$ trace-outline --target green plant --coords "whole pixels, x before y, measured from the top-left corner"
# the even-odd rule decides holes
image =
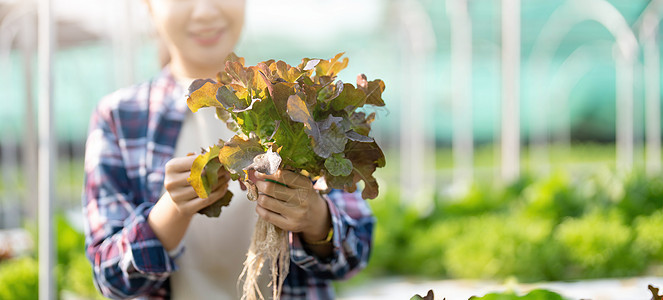
[[[567,175],[558,172],[547,178],[533,183],[523,190],[524,201],[519,205],[522,205],[523,213],[527,216],[533,218],[541,218],[559,222],[564,218],[569,217],[577,217],[583,214],[583,211],[586,205],[581,198],[577,196],[576,187],[570,183],[570,179]]]
[[[444,278],[505,278],[514,276],[523,282],[637,275],[644,273],[646,265],[660,265],[663,261],[663,216],[660,178],[647,176],[637,170],[631,174],[623,174],[601,170],[595,173],[571,176],[560,172],[544,178],[533,179],[529,177],[511,186],[476,183],[465,196],[453,198],[442,195],[435,195],[432,210],[422,212],[407,204],[399,201],[398,190],[391,188],[388,193],[370,203],[378,220],[375,235],[375,244],[372,257],[367,271],[376,275],[395,274]]]
[[[644,269],[646,257],[643,252],[631,247],[634,237],[634,231],[625,224],[620,216],[616,214],[609,215],[600,211],[596,211],[578,218],[569,218],[560,224],[555,234],[555,240],[561,244],[565,255],[575,268],[569,275],[573,278],[589,278],[609,276],[626,276],[639,274]]]
[[[628,222],[630,222],[639,216],[648,215],[663,207],[663,176],[649,176],[642,172],[633,172],[626,177],[624,181],[624,193],[617,205],[617,209],[622,212]]]
[[[215,107],[217,115],[236,135],[226,142],[221,140],[195,159],[188,180],[199,197],[206,199],[217,180],[217,171],[222,167],[229,171],[233,180],[240,180],[248,189],[248,199],[254,201],[258,199],[258,189],[249,177],[249,170],[272,174],[281,169],[291,170],[319,181],[321,186],[355,192],[359,181],[363,182],[362,198],[373,199],[378,196],[378,184],[373,174],[377,168],[384,167],[386,162],[382,150],[369,135],[375,116],[362,111],[365,105],[385,106],[382,96],[385,86],[381,80],[368,81],[365,75],[358,75],[356,86],[336,80],[338,73],[348,65],[348,58],[341,59],[343,52],[328,60],[304,58],[299,66],[293,67],[282,61],[270,60],[246,67],[243,59],[233,53],[227,57],[224,71],[219,72],[216,79],[197,79],[190,84],[187,105],[193,113],[204,107]],[[286,232],[259,217],[240,277],[243,282],[243,297],[257,298],[257,279],[266,260],[270,259],[271,281],[274,299],[278,297],[288,271],[289,255]],[[226,193],[224,198],[199,212],[211,217],[219,217],[222,207],[229,204],[232,193]],[[294,182],[275,182],[287,187]]]
[[[547,242],[552,231],[553,223],[547,220],[537,219],[522,219],[499,215],[485,215],[477,217],[468,218],[462,225],[462,229],[453,241],[451,240],[444,255],[444,262],[452,277],[469,278],[505,278],[509,276],[516,276],[520,279],[528,281],[537,280],[558,276],[557,271],[549,267],[558,259],[558,252],[545,250],[553,250]]]
[[[24,257],[1,262],[0,264],[0,299],[4,300],[21,299],[38,299],[38,281],[39,273],[37,260],[31,257]]]
[[[358,75],[356,86],[336,79],[337,74],[347,66],[349,60],[341,53],[328,60],[304,58],[299,66],[293,67],[282,61],[268,60],[253,66],[244,67],[244,59],[232,54],[227,58],[226,67],[219,74],[216,81],[209,79],[196,79],[189,88],[188,106],[194,113],[203,106],[216,108],[218,117],[237,134],[228,141],[214,145],[194,162],[189,181],[200,197],[206,198],[214,176],[202,176],[204,168],[210,174],[222,166],[230,172],[235,180],[240,179],[251,187],[252,183],[247,179],[246,170],[253,169],[266,173],[274,173],[280,167],[306,172],[311,178],[323,177],[329,187],[353,192],[358,182],[363,180],[362,198],[372,199],[378,196],[378,186],[373,174],[376,169],[385,165],[385,159],[381,149],[369,135],[375,116],[361,111],[366,105],[385,106],[382,96],[385,86],[381,80],[368,81],[365,75]]]
[[[63,213],[59,213],[54,216],[55,229],[57,265],[55,267],[57,293],[61,294],[63,290],[70,291],[77,295],[90,299],[102,297],[97,291],[92,280],[92,270],[91,265],[85,256],[84,235],[72,226]],[[33,241],[38,241],[36,229],[32,224],[26,224],[26,226],[33,236]],[[36,265],[38,257],[29,257],[29,259],[34,260]],[[21,265],[26,268],[30,267],[29,263]],[[0,300],[5,299],[0,297]]]
[[[490,293],[485,295],[481,297],[476,296],[472,296],[469,300],[563,300],[564,298],[560,295],[554,292],[542,289],[537,289],[531,291],[525,295],[519,296],[513,291]],[[426,296],[422,297],[418,293],[409,300],[433,300],[435,299],[433,291],[429,290]]]
[[[75,255],[70,260],[69,265],[65,266],[63,270],[63,290],[71,291],[78,296],[88,299],[104,299],[95,286],[92,277],[92,268],[90,263],[84,255]]]
[[[520,296],[513,292],[493,293],[486,294],[482,297],[471,297],[470,300],[563,300],[564,298],[560,295],[554,292],[542,289],[536,289],[524,295]]]
[[[640,216],[636,218],[634,225],[636,236],[634,246],[644,252],[650,257],[660,262],[663,262],[663,209],[659,209],[649,216]]]

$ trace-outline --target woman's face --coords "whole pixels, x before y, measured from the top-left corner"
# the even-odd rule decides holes
[[[166,44],[170,53],[172,64],[179,64],[190,73],[198,73],[205,69],[214,68],[216,72],[221,68],[227,55],[232,52],[239,38],[244,20],[245,0],[146,0],[148,4],[156,29]],[[192,76],[197,74],[188,74]]]

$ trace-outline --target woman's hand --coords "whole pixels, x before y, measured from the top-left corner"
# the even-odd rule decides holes
[[[314,188],[311,180],[305,176],[286,170],[280,170],[272,175],[268,175],[256,172],[254,176],[258,179],[256,185],[260,194],[257,201],[256,211],[263,219],[284,230],[300,233],[304,241],[310,243],[325,240],[331,227],[331,218],[327,203]],[[277,181],[287,186],[264,180],[267,179]]]
[[[166,191],[149,213],[148,218],[148,223],[167,251],[175,249],[181,242],[194,214],[203,208],[210,205],[224,196],[227,190],[228,182],[230,177],[225,168],[220,168],[218,175],[219,180],[217,185],[213,187],[213,191],[208,198],[202,199],[198,197],[193,188],[186,180],[189,176],[191,167],[196,156],[188,156],[184,157],[174,158],[167,162],[165,169],[165,175],[164,184]]]
[[[193,188],[187,180],[190,174],[191,168],[196,155],[174,158],[167,162],[165,168],[165,174],[164,185],[167,192],[166,193],[170,198],[179,212],[185,215],[192,215],[215,202],[223,197],[227,191],[230,175],[225,168],[219,168],[218,175],[218,182],[215,186],[211,187],[212,192],[210,193],[208,198],[203,199],[198,197]]]

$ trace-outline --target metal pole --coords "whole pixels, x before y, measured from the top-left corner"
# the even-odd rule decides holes
[[[661,131],[660,127],[661,123],[660,108],[660,66],[659,47],[656,38],[658,31],[658,18],[650,14],[644,19],[643,25],[649,32],[645,33],[643,44],[643,48],[645,81],[645,103],[646,125],[646,170],[649,175],[658,174],[661,170]]]
[[[14,126],[10,126],[1,132],[3,140],[0,149],[2,149],[2,158],[0,161],[2,164],[2,179],[4,183],[4,196],[1,202],[2,203],[4,224],[0,224],[3,228],[18,228],[20,225],[20,202],[17,197],[18,193],[17,191],[18,181],[17,174],[18,166],[17,161],[18,157],[17,144],[17,139],[14,133]]]
[[[502,178],[506,181],[511,181],[517,179],[520,174],[520,128],[519,97],[520,57],[520,0],[502,0],[502,130],[501,138]]]
[[[633,119],[634,110],[633,99],[633,85],[634,65],[629,53],[622,53],[621,49],[617,49],[620,53],[615,60],[617,81],[616,82],[616,122],[617,126],[616,130],[617,156],[617,169],[621,171],[630,171],[633,165],[634,144]]]
[[[417,0],[401,0],[396,5],[398,11],[403,38],[402,48],[403,54],[403,80],[413,87],[409,93],[403,92],[403,98],[408,100],[401,103],[400,141],[401,173],[401,200],[407,201],[419,204],[431,204],[422,202],[429,199],[434,187],[435,177],[434,136],[431,136],[432,127],[425,125],[421,114],[426,111],[424,99],[426,95],[424,88],[422,75],[425,71],[426,62],[433,47],[434,37],[431,24],[425,11]]]
[[[111,21],[109,25],[111,32],[111,36],[115,62],[115,83],[117,87],[124,87],[134,83],[134,54],[134,42],[133,35],[134,29],[132,26],[132,14],[131,3],[134,0],[122,0],[109,3],[113,6],[114,14],[109,14]]]
[[[33,71],[33,56],[35,52],[35,40],[34,15],[31,13],[23,17],[22,21],[20,39],[21,52],[23,57],[25,101],[26,109],[24,117],[23,154],[24,183],[37,177],[37,134],[35,126],[35,114],[33,88]],[[25,189],[23,196],[25,200],[24,206],[29,218],[34,219],[37,215],[37,198],[34,194]]]
[[[447,9],[450,20],[451,34],[451,84],[453,108],[453,137],[454,185],[461,186],[467,185],[472,180],[473,172],[473,134],[471,85],[472,81],[472,24],[467,7],[467,0],[447,0]]]
[[[52,205],[54,200],[53,173],[54,159],[56,150],[55,145],[52,99],[52,76],[51,61],[55,28],[52,16],[51,0],[39,0],[38,10],[39,14],[39,30],[38,34],[39,42],[38,52],[39,66],[39,122],[38,127],[39,131],[38,202],[39,272],[39,300],[50,300],[55,299],[54,272],[54,246],[52,214],[53,209]]]

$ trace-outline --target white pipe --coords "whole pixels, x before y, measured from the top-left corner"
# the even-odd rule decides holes
[[[617,152],[616,162],[620,169],[624,171],[631,169],[633,162],[634,135],[633,130],[633,78],[635,58],[638,52],[638,46],[636,38],[625,19],[615,7],[605,0],[575,0],[566,2],[555,11],[544,26],[535,43],[532,52],[532,61],[533,73],[536,79],[535,88],[542,95],[547,95],[549,87],[545,80],[553,57],[564,36],[577,24],[586,20],[593,20],[604,26],[612,35],[615,39],[616,49],[616,67],[617,75],[616,90],[617,122],[616,126]]]
[[[558,126],[557,143],[561,145],[563,149],[567,154],[570,149],[571,129],[570,107],[569,98],[572,90],[583,77],[592,70],[591,60],[595,58],[600,50],[610,49],[609,47],[612,42],[603,41],[599,41],[590,44],[586,44],[579,47],[570,54],[562,63],[550,82],[550,93],[544,95],[545,99],[544,103],[551,103],[555,101],[554,107],[549,107],[549,112],[557,122]]]
[[[643,15],[640,30],[640,39],[643,44],[643,53],[645,89],[645,114],[646,148],[646,170],[649,175],[653,175],[661,172],[661,131],[660,100],[661,96],[660,87],[660,56],[658,43],[656,37],[658,32],[661,15],[658,9],[647,9]]]
[[[518,178],[520,174],[520,112],[519,114],[520,79],[520,0],[502,0],[502,111],[501,160],[502,178],[507,182],[512,181]]]
[[[469,184],[473,176],[473,133],[472,110],[472,24],[467,5],[467,0],[447,0],[447,10],[450,21],[451,41],[451,76],[453,137],[454,185],[462,187]]]
[[[21,50],[23,58],[25,101],[24,101],[26,109],[24,116],[23,157],[24,182],[28,182],[37,177],[37,132],[35,126],[35,114],[33,88],[33,56],[35,52],[35,31],[33,14],[27,14],[22,18],[21,33],[19,37]],[[33,192],[25,188],[23,195],[25,202],[24,206],[29,218],[34,219],[37,215],[37,198]]]
[[[0,225],[3,228],[10,228],[15,226],[12,216],[16,212],[13,212],[12,201],[15,197],[14,192],[16,183],[12,180],[12,175],[16,170],[16,166],[12,157],[16,151],[12,148],[14,143],[12,133],[13,129],[11,125],[6,128],[0,128],[0,132],[2,155],[0,162],[0,175],[6,192],[0,198],[0,210],[2,213],[2,218]],[[11,59],[10,57],[12,44],[17,32],[17,28],[13,23],[4,21],[0,25],[0,62],[0,78],[1,88],[6,89],[10,86],[9,81],[11,77]],[[9,17],[12,20],[13,14],[10,10]]]
[[[400,0],[396,6],[403,37],[402,47],[403,61],[403,82],[407,82],[410,89],[403,89],[401,108],[400,136],[401,200],[413,202],[419,200],[430,199],[435,180],[435,160],[432,127],[427,125],[420,114],[428,112],[424,102],[426,97],[424,79],[422,75],[425,71],[425,67],[433,47],[434,34],[430,20],[426,12],[417,0]]]
[[[38,10],[39,14],[39,30],[38,34],[39,44],[38,50],[39,68],[39,122],[38,126],[39,132],[38,198],[39,202],[38,209],[39,267],[39,300],[51,300],[56,298],[54,280],[54,274],[55,257],[54,252],[55,246],[53,234],[53,216],[54,188],[53,184],[55,148],[55,137],[53,128],[52,65],[51,61],[54,44],[55,25],[53,18],[51,0],[39,0]]]
[[[18,183],[17,172],[19,167],[17,163],[18,159],[17,142],[17,136],[13,133],[14,129],[13,126],[8,126],[2,133],[2,143],[0,148],[2,149],[2,157],[1,161],[2,165],[2,177],[4,185],[4,190],[2,202],[2,210],[4,213],[4,221],[2,225],[6,228],[19,228],[21,224],[20,203],[17,189]]]
[[[617,169],[627,171],[631,169],[633,165],[634,147],[634,124],[633,116],[634,112],[633,93],[634,62],[628,57],[618,55],[615,60],[615,66],[617,79],[616,84],[617,114],[616,118],[617,128]]]
[[[131,4],[132,0],[121,0],[107,3],[111,6],[114,13],[109,14],[109,18],[108,29],[110,33],[115,62],[114,66],[115,80],[116,87],[125,87],[134,83],[134,76],[133,69],[134,65],[133,52],[135,50],[133,46],[133,33]]]

